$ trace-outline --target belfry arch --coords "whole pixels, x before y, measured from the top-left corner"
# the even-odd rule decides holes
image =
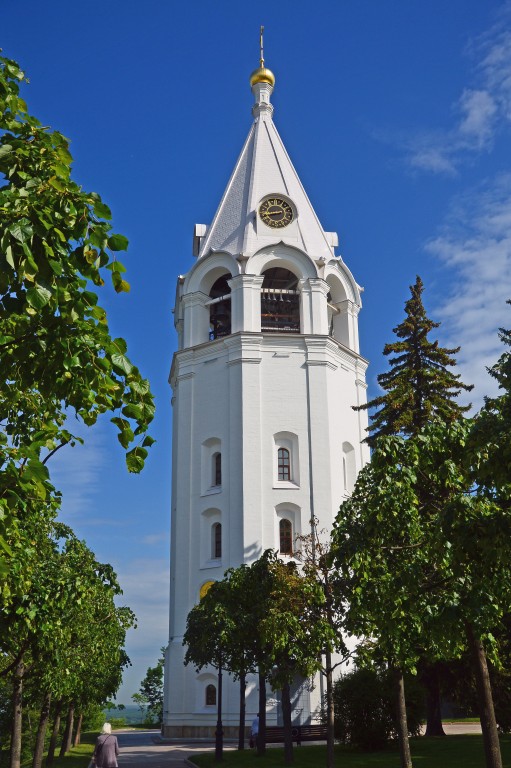
[[[209,292],[210,301],[208,302],[209,312],[209,320],[210,326],[209,339],[212,340],[226,336],[231,333],[231,288],[228,281],[232,275],[227,273],[218,278],[212,286]]]
[[[263,281],[261,289],[261,332],[300,333],[300,294],[298,288],[298,277],[292,272],[284,267],[271,267],[263,272]]]

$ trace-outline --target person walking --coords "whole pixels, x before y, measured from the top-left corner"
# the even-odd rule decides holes
[[[117,756],[119,755],[119,750],[117,737],[111,734],[111,724],[107,722],[102,726],[102,733],[98,736],[92,758],[92,763],[99,768],[118,768]]]
[[[252,748],[257,747],[257,742],[259,731],[259,712],[254,719],[251,726],[250,747]]]

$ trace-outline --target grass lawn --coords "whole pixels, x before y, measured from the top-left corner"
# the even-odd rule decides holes
[[[421,738],[410,739],[414,768],[481,768],[485,767],[482,739],[481,735],[458,735],[442,738]],[[367,753],[356,752],[345,747],[336,746],[336,763],[339,768],[399,768],[400,764],[399,755],[394,751]],[[242,752],[234,751],[224,752],[223,764],[228,768],[279,768],[285,765],[282,748],[269,748],[264,759],[257,758],[254,751],[246,750]],[[303,746],[294,749],[294,768],[320,768],[326,764],[326,746]],[[502,755],[504,768],[511,768],[511,736],[506,735],[501,738]],[[220,765],[214,761],[214,753],[193,757],[193,763],[202,768],[210,768]]]
[[[51,768],[86,768],[91,759],[98,732],[84,732],[81,736],[81,745],[72,748],[63,758],[58,757],[58,749],[56,752],[56,756]],[[22,764],[23,768],[28,768],[32,763],[32,759]],[[46,751],[43,760],[43,767],[45,763]]]

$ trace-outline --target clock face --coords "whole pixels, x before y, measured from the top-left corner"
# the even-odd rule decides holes
[[[262,202],[259,208],[259,215],[263,222],[268,226],[274,228],[282,228],[288,225],[294,218],[293,210],[290,204],[284,199],[277,197],[268,198]]]

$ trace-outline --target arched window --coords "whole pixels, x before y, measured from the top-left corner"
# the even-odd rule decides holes
[[[231,275],[227,274],[216,280],[209,293],[211,301],[209,302],[210,316],[210,341],[231,334],[231,290],[227,280],[231,279]]]
[[[216,699],[216,687],[212,684],[208,684],[205,690],[205,702],[206,706],[215,706],[217,702]]]
[[[278,481],[290,481],[291,479],[290,453],[287,448],[278,448]]]
[[[222,554],[222,528],[221,523],[214,523],[212,527],[212,536],[211,557],[215,559],[221,558]]]
[[[280,549],[280,554],[292,555],[292,523],[287,519],[281,519],[279,523]]]
[[[298,290],[298,278],[290,271],[281,267],[268,269],[264,273],[264,278],[261,290],[261,332],[296,333],[300,333],[300,298]]]
[[[212,457],[212,486],[215,487],[221,486],[222,482],[221,459],[221,452],[215,452]]]

